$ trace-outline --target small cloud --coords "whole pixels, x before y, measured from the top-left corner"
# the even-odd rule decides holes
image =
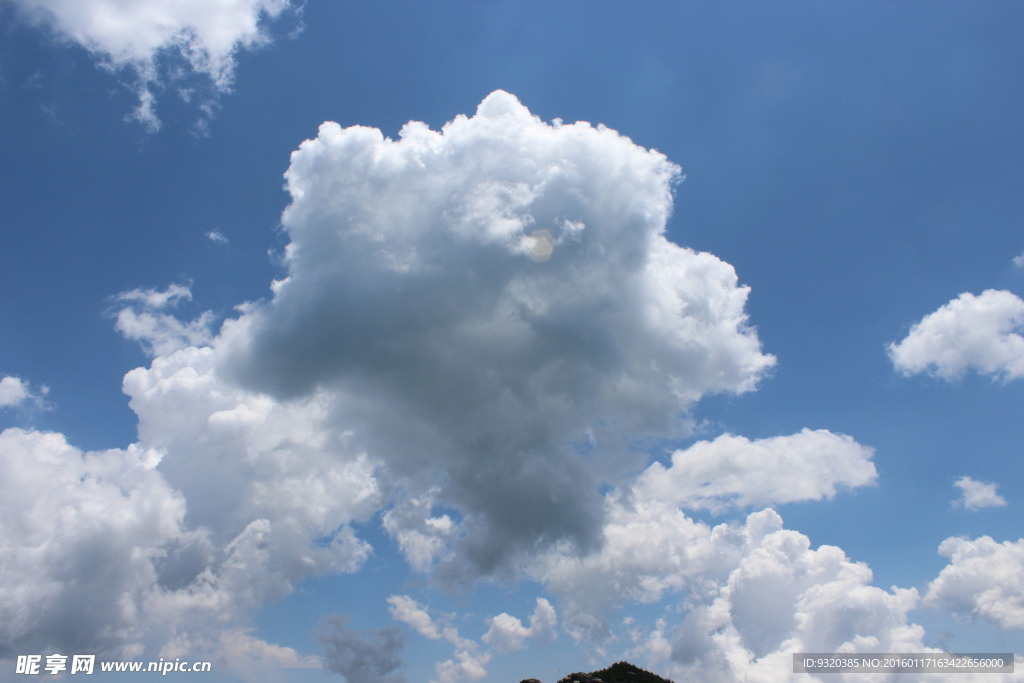
[[[978,481],[968,476],[963,476],[954,483],[961,491],[961,497],[954,502],[954,506],[970,511],[975,511],[983,508],[994,507],[1001,507],[1007,504],[1005,499],[996,492],[997,484]]]
[[[1022,253],[1014,257],[1012,260],[1013,265],[1017,268],[1024,268],[1024,251]]]
[[[483,637],[483,641],[500,652],[509,654],[523,648],[527,638],[537,638],[547,641],[555,639],[555,627],[557,623],[557,617],[554,607],[545,598],[538,598],[536,602],[536,608],[531,618],[529,627],[524,626],[521,620],[506,613],[500,614],[490,619],[490,627]]]
[[[964,293],[914,324],[906,338],[888,346],[889,356],[896,370],[905,375],[928,373],[948,381],[957,380],[970,370],[1006,381],[1024,377],[1024,300],[1006,290],[987,290],[979,295]]]
[[[214,314],[206,310],[195,320],[183,321],[173,315],[163,312],[167,308],[175,306],[182,301],[191,301],[191,290],[187,285],[172,284],[164,290],[146,289],[135,289],[115,295],[114,301],[128,303],[113,314],[116,319],[115,329],[128,339],[138,341],[151,356],[163,356],[182,348],[208,344],[212,339],[211,326]]]
[[[29,397],[29,393],[26,385],[20,378],[9,376],[5,376],[0,381],[0,406],[6,407],[19,405]]]
[[[189,301],[192,297],[189,285],[172,284],[162,291],[138,288],[120,293],[114,297],[117,302],[136,302],[147,308],[160,309],[175,305],[181,301]]]
[[[212,242],[219,244],[228,244],[230,239],[222,233],[218,231],[211,231],[206,233],[206,237]]]
[[[840,488],[850,489],[873,484],[878,475],[871,460],[874,452],[847,435],[806,428],[797,434],[754,440],[726,433],[712,441],[700,441],[686,449],[674,451],[669,467],[656,462],[647,468],[637,479],[635,490],[640,499],[664,501],[693,510],[703,509],[718,513],[728,510],[761,505],[772,505],[800,501],[832,499]]]
[[[33,391],[28,383],[17,377],[11,376],[3,376],[0,380],[0,408],[7,407],[22,407],[33,406],[37,408],[46,408],[44,398],[50,389],[45,386],[41,386],[38,391]]]
[[[220,95],[231,90],[239,51],[255,49],[271,41],[268,25],[290,10],[299,18],[302,11],[289,0],[208,0],[185,3],[174,0],[151,0],[145,3],[120,2],[112,3],[105,0],[13,0],[28,21],[51,28],[61,37],[88,50],[101,67],[124,76],[126,84],[138,97],[137,107],[125,118],[139,123],[151,133],[160,128],[155,92],[171,84],[185,102],[192,102],[192,88],[181,83],[201,83],[203,96],[194,100],[204,117],[208,117]]]
[[[441,632],[425,608],[412,598],[404,595],[394,595],[388,598],[389,608],[392,618],[406,624],[428,639],[438,640],[443,636]]]

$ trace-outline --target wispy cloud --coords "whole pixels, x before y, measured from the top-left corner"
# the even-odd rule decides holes
[[[229,244],[229,238],[222,233],[218,231],[211,231],[206,233],[206,237],[212,242],[219,244]]]
[[[116,305],[125,304],[113,313],[116,319],[115,329],[128,339],[139,342],[151,356],[164,356],[184,347],[208,344],[212,338],[211,327],[214,315],[207,310],[191,321],[184,321],[165,311],[191,299],[191,290],[187,285],[172,284],[164,290],[146,289],[136,289],[116,295],[113,300]]]
[[[233,82],[238,50],[256,48],[270,40],[266,25],[292,6],[290,0],[153,0],[142,3],[107,0],[13,0],[30,20],[50,27],[63,39],[76,43],[91,52],[102,67],[125,76],[138,97],[138,104],[130,117],[152,131],[159,129],[160,121],[157,111],[156,92],[167,86],[180,87],[183,99],[194,99],[195,85],[181,86],[182,74],[199,75],[208,81],[208,96],[196,102],[208,117],[216,97],[229,90]]]
[[[437,663],[435,667],[437,674],[436,683],[458,683],[483,679],[487,675],[486,667],[491,658],[490,653],[483,651],[475,641],[462,637],[455,626],[434,620],[423,605],[406,595],[395,595],[388,598],[389,610],[393,618],[411,627],[423,637],[433,640],[445,640],[454,647],[453,658]]]

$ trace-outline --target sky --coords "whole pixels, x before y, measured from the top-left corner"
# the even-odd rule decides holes
[[[792,652],[1009,652],[1024,653],[1024,419],[1024,7],[1014,2],[541,2],[253,0],[0,0],[0,681],[15,680],[18,656],[92,654],[100,661],[211,661],[203,680],[366,683],[552,680],[624,659],[678,681],[806,681],[791,671]]]

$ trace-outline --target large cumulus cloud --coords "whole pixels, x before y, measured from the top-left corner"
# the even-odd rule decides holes
[[[312,427],[308,405],[305,419],[294,420],[255,398],[217,390],[193,355],[204,351],[192,348],[158,360],[150,370],[138,369],[125,380],[141,419],[142,440],[152,445],[83,453],[59,435],[11,428],[0,434],[0,533],[0,560],[5,568],[0,584],[0,658],[46,649],[97,653],[103,657],[183,656],[212,658],[248,679],[237,649],[264,654],[282,666],[308,666],[308,660],[230,628],[245,627],[252,613],[267,600],[285,595],[306,575],[357,571],[371,548],[356,536],[349,523],[377,508],[379,494],[371,465],[356,453],[346,462]]]
[[[372,551],[356,534],[352,524],[367,520],[384,502],[374,461],[347,445],[345,433],[333,429],[320,396],[283,405],[225,382],[214,373],[214,349],[191,346],[173,323],[124,328],[121,321],[145,314],[157,321],[185,290],[173,286],[165,291],[137,292],[117,299],[136,311],[118,314],[119,329],[152,351],[165,351],[148,366],[127,373],[123,386],[138,417],[139,441],[123,449],[84,453],[56,434],[9,428],[0,435],[0,504],[4,507],[0,525],[1,595],[0,659],[21,652],[49,649],[98,653],[101,657],[170,656],[206,657],[250,680],[262,679],[251,663],[265,660],[284,667],[310,667],[309,658],[246,634],[250,616],[267,600],[284,596],[306,576],[357,571]]]
[[[294,154],[286,176],[293,201],[285,212],[287,276],[274,285],[273,298],[226,326],[220,342],[223,370],[238,381],[281,400],[298,400],[322,389],[340,395],[358,440],[411,482],[440,473],[444,500],[462,511],[460,556],[469,560],[471,571],[496,569],[515,548],[568,538],[586,546],[597,538],[601,512],[594,490],[598,480],[643,463],[623,457],[635,437],[677,434],[692,403],[708,393],[750,391],[775,360],[763,353],[743,310],[748,293],[729,264],[668,242],[664,234],[679,170],[661,155],[601,126],[540,122],[511,94],[498,91],[485,98],[474,117],[460,116],[437,131],[412,121],[392,141],[376,129],[326,124]]]
[[[708,600],[695,600],[673,635],[672,659],[679,674],[710,681],[776,681],[791,678],[792,652],[925,652],[924,629],[908,620],[908,612],[919,604],[917,590],[893,588],[890,592],[872,585],[872,573],[866,565],[851,561],[840,548],[825,545],[813,550],[807,537],[797,532],[783,529],[779,523],[750,550]]]
[[[158,455],[136,448],[86,454],[68,444],[61,435],[12,428],[0,433],[0,531],[0,563],[4,568],[0,589],[0,658],[33,650],[40,643],[68,650],[95,648],[101,651],[135,646],[145,637],[138,615],[148,611],[166,576],[163,570],[168,547],[204,546],[202,538],[189,537],[183,529],[184,501],[154,470]]]

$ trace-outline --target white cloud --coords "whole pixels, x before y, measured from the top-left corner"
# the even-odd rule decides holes
[[[0,541],[0,563],[5,567],[0,582],[0,658],[45,646],[66,650],[86,645],[103,652],[120,651],[144,640],[146,617],[152,617],[154,592],[174,573],[170,556],[175,548],[198,557],[205,552],[202,536],[188,534],[183,527],[184,502],[153,469],[157,455],[140,449],[84,453],[70,446],[61,435],[10,429],[0,433],[0,515],[5,521]]]
[[[248,629],[235,628],[224,631],[219,638],[219,656],[224,665],[243,680],[255,683],[262,681],[271,681],[275,679],[275,671],[282,669],[320,669],[325,665],[318,657],[300,654],[292,648],[272,644],[251,635]]]
[[[442,633],[425,608],[412,598],[404,595],[393,595],[388,598],[389,610],[392,618],[408,625],[423,636],[429,639],[442,639]]]
[[[11,376],[4,376],[0,381],[0,407],[10,407],[17,406],[26,402],[31,399],[31,394],[27,384],[19,378]]]
[[[606,543],[600,552],[584,557],[551,553],[535,567],[537,578],[563,602],[563,620],[578,641],[612,642],[613,630],[606,621],[607,614],[629,601],[660,602],[667,608],[650,630],[628,619],[626,629],[634,645],[630,653],[644,658],[662,673],[678,680],[727,681],[777,681],[791,678],[792,652],[924,652],[923,629],[907,618],[920,601],[916,590],[895,588],[888,591],[872,585],[872,573],[866,565],[849,560],[840,548],[825,545],[813,550],[807,536],[783,528],[782,519],[772,509],[753,513],[741,524],[723,524],[713,527],[687,518],[680,511],[657,502],[635,502],[624,496],[610,497],[611,519],[605,530]]]
[[[530,574],[562,599],[563,624],[578,641],[609,636],[608,614],[630,602],[655,603],[674,593],[687,591],[699,605],[701,596],[715,596],[731,572],[771,536],[784,533],[781,517],[770,509],[750,514],[744,523],[711,526],[688,517],[679,507],[720,509],[757,503],[817,500],[834,495],[836,485],[854,486],[872,483],[877,475],[871,461],[872,451],[846,436],[807,429],[795,435],[755,441],[728,435],[675,453],[670,468],[654,463],[631,483],[606,495],[601,550],[584,555],[565,545],[542,554],[529,567]]]
[[[183,348],[208,344],[212,337],[210,329],[213,321],[213,313],[206,311],[193,321],[183,323],[176,316],[162,312],[192,298],[190,288],[183,285],[173,284],[163,291],[137,289],[121,293],[112,299],[119,304],[128,304],[115,313],[115,329],[128,339],[139,342],[150,356],[164,356]]]
[[[206,233],[206,237],[212,242],[219,244],[229,244],[229,238],[221,232],[217,231],[210,231]]]
[[[655,463],[642,473],[634,487],[634,495],[644,499],[653,499],[685,508],[719,511],[729,508],[834,498],[837,486],[854,487],[873,483],[877,474],[871,459],[874,451],[859,444],[849,436],[834,434],[826,430],[813,431],[805,429],[798,434],[751,441],[743,437],[725,434],[710,442],[704,441],[674,453],[670,467]]]
[[[653,603],[674,592],[699,589],[707,580],[713,584],[721,581],[764,536],[781,529],[781,518],[771,509],[751,514],[744,525],[721,524],[713,527],[688,517],[675,507],[656,500],[645,501],[624,495],[613,495],[607,499],[607,521],[603,529],[603,543],[600,551],[582,556],[569,546],[555,548],[539,556],[529,567],[530,574],[561,599],[562,622],[576,640],[604,638],[610,633],[606,616],[628,602]]]
[[[534,638],[542,640],[553,640],[555,636],[555,629],[557,622],[557,616],[554,608],[545,598],[537,598],[535,610],[531,618],[529,627],[524,626],[521,620],[506,613],[502,613],[490,619],[488,630],[483,637],[483,641],[500,652],[508,654],[523,648],[527,639]]]
[[[792,652],[934,652],[923,644],[924,629],[908,621],[908,613],[919,604],[916,589],[885,590],[871,585],[872,574],[865,564],[851,562],[839,548],[824,546],[812,550],[806,537],[790,530],[778,530],[768,535],[744,557],[708,600],[690,602],[681,622],[670,632],[671,660],[666,668],[668,675],[684,680],[725,681],[763,681],[798,680],[792,673]]]
[[[443,553],[448,545],[456,536],[456,524],[448,514],[430,516],[439,491],[434,487],[421,496],[408,498],[396,502],[382,517],[383,526],[397,541],[400,549],[410,566],[415,570],[421,572],[428,572],[438,556]]]
[[[487,675],[486,665],[490,662],[490,655],[473,650],[458,650],[453,658],[437,664],[435,668],[437,675],[435,683],[462,683],[484,679]]]
[[[460,116],[436,132],[417,122],[408,123],[394,141],[375,129],[327,123],[294,154],[286,176],[293,201],[285,211],[287,277],[275,284],[272,301],[252,305],[240,319],[226,323],[218,344],[222,373],[281,400],[324,390],[338,397],[356,437],[410,487],[413,498],[435,487],[439,503],[459,510],[454,552],[445,554],[422,548],[418,558],[436,558],[440,572],[455,581],[508,570],[516,554],[568,538],[584,548],[598,539],[601,511],[597,482],[643,463],[623,457],[624,443],[638,436],[678,434],[692,404],[707,393],[751,391],[775,360],[764,354],[743,310],[749,289],[739,285],[733,268],[715,257],[676,246],[663,237],[678,169],[663,157],[602,126],[544,124],[507,92],[488,95],[473,117]]]
[[[389,610],[392,618],[409,626],[425,638],[446,641],[455,646],[452,658],[435,664],[436,677],[435,683],[460,683],[466,681],[480,680],[486,676],[486,666],[492,657],[489,653],[481,651],[478,644],[472,640],[461,637],[456,627],[440,623],[431,617],[426,607],[407,595],[393,595],[388,598]],[[544,620],[547,616],[546,612],[540,619]],[[538,629],[543,630],[543,624]]]
[[[1019,255],[1015,256],[1012,260],[1013,265],[1018,268],[1024,267],[1024,251]]]
[[[888,347],[890,357],[897,370],[906,375],[928,372],[946,380],[955,380],[970,370],[1007,380],[1024,377],[1024,301],[1010,292],[1001,290],[987,290],[980,295],[965,293],[925,317],[914,325],[905,339]]]
[[[177,304],[182,301],[190,301],[192,297],[190,286],[178,284],[171,284],[163,291],[152,289],[135,289],[118,294],[114,297],[114,301],[136,303],[147,309],[163,309]]]
[[[956,505],[970,511],[974,511],[984,508],[1006,506],[1006,500],[997,493],[997,485],[993,483],[988,483],[975,480],[968,476],[963,476],[954,483],[961,491],[961,497],[955,501]]]
[[[50,388],[44,385],[33,391],[30,384],[16,376],[0,376],[0,408],[31,408],[45,410],[51,408],[45,398]]]
[[[143,654],[215,659],[242,676],[254,673],[239,648],[251,654],[258,649],[262,662],[291,667],[310,665],[310,660],[226,627],[246,624],[248,611],[288,591],[294,581],[312,573],[350,571],[365,558],[366,549],[343,527],[324,548],[313,542],[337,528],[337,518],[324,520],[332,526],[308,529],[310,516],[276,514],[268,505],[242,516],[207,517],[207,525],[189,524],[185,494],[171,488],[157,467],[175,454],[132,446],[127,449],[85,453],[69,445],[61,435],[9,429],[0,434],[0,513],[6,521],[0,541],[0,561],[6,569],[0,579],[0,658],[42,649],[90,651],[117,658]],[[232,489],[233,479],[221,478],[216,483],[222,492]],[[311,505],[321,504],[313,491]]]
[[[998,543],[987,535],[974,540],[958,537],[946,538],[939,547],[940,555],[949,558],[950,562],[930,585],[926,595],[926,601],[943,606],[956,613],[972,617],[979,617],[1002,628],[1024,628],[1024,541]]]
[[[280,569],[284,577],[329,571],[355,571],[367,556],[370,547],[353,535],[349,523],[368,519],[382,504],[376,464],[349,441],[349,434],[332,429],[329,400],[319,394],[291,403],[277,403],[267,397],[247,392],[228,383],[215,372],[215,351],[210,348],[187,348],[153,360],[150,368],[138,368],[126,374],[123,387],[138,418],[139,442],[164,454],[159,469],[168,482],[187,496],[189,522],[218,531],[220,538],[228,541],[256,520],[266,520],[275,527],[266,549],[273,552],[273,563],[262,570]]]
[[[233,652],[250,640],[218,638],[228,627],[246,627],[250,612],[269,599],[281,598],[307,575],[358,571],[371,550],[352,530],[351,522],[367,520],[382,505],[375,466],[365,455],[346,446],[345,435],[327,427],[325,401],[317,397],[283,405],[224,383],[213,374],[212,349],[189,347],[155,359],[150,368],[139,368],[126,375],[124,387],[139,418],[139,443],[122,450],[83,454],[58,435],[8,429],[0,438],[3,467],[0,483],[4,519],[16,520],[4,527],[0,559],[8,569],[0,577],[0,658],[34,649],[84,649],[114,656],[207,656],[245,675],[248,670]],[[284,667],[287,653],[266,643],[265,660]],[[160,293],[135,298],[160,303]],[[39,539],[49,539],[42,553]]]
[[[290,0],[148,0],[144,3],[119,0],[14,0],[30,19],[53,29],[62,37],[87,49],[104,67],[129,74],[140,101],[132,117],[155,131],[160,125],[155,109],[155,91],[163,84],[162,73],[170,74],[171,85],[180,85],[183,99],[191,99],[196,85],[184,86],[180,75],[174,77],[175,71],[184,70],[208,78],[213,97],[229,89],[233,81],[237,54],[241,49],[252,49],[268,41],[266,24],[289,8]],[[212,99],[200,105],[200,109],[210,109]]]

